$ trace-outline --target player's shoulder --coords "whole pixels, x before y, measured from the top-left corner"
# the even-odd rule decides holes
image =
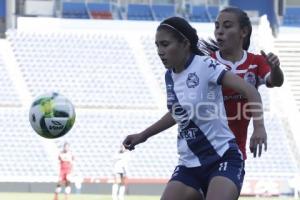
[[[195,58],[196,60],[196,64],[202,64],[204,66],[210,66],[212,64],[218,64],[216,63],[220,64],[219,61],[216,61],[218,60],[208,55],[202,55],[204,56],[196,55]]]
[[[264,60],[264,58],[261,54],[257,54],[249,52],[247,52],[247,60],[253,62],[251,63],[259,62],[263,60]]]

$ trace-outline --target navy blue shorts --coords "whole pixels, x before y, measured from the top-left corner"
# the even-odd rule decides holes
[[[176,180],[181,182],[188,186],[192,187],[198,191],[202,191],[205,196],[207,192],[209,184],[213,177],[220,176],[226,177],[234,182],[239,192],[241,190],[245,173],[244,168],[244,160],[243,160],[240,152],[234,147],[230,147],[225,153],[218,161],[209,165],[203,166],[198,167],[188,168],[182,165],[178,165],[175,169],[171,178],[170,181]]]

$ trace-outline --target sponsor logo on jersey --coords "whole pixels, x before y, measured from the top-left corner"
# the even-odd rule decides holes
[[[187,128],[189,129],[181,130],[180,131],[180,137],[186,139],[184,140],[189,140],[196,139],[196,135],[198,134],[196,134],[198,130],[197,128]]]

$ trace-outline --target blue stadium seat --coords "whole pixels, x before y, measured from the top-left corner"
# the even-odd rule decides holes
[[[287,7],[285,13],[283,20],[283,25],[288,26],[298,26],[299,28],[300,24],[300,7]]]
[[[210,22],[210,21],[207,10],[205,6],[193,6],[191,11],[190,20],[196,22]]]
[[[175,14],[175,6],[172,4],[162,4],[158,5],[152,5],[152,9],[156,20],[160,21],[171,16],[174,16]]]
[[[111,11],[111,5],[108,3],[87,3],[87,6],[90,11]]]
[[[152,12],[150,6],[145,4],[128,4],[127,15],[127,19],[130,20],[154,20]]]
[[[89,17],[85,3],[79,2],[63,2],[63,12],[62,14],[63,18],[77,18],[88,19]]]
[[[214,22],[215,21],[217,16],[218,16],[219,11],[219,7],[217,6],[209,6],[207,7],[210,18],[210,21]]]

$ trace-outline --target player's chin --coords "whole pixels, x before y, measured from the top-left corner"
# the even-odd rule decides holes
[[[223,44],[218,44],[219,50],[222,51],[227,51],[228,49],[228,52],[231,48],[231,47],[226,45],[225,43],[221,43]]]
[[[164,64],[165,68],[168,69],[172,69],[172,67],[170,65],[166,64]]]

